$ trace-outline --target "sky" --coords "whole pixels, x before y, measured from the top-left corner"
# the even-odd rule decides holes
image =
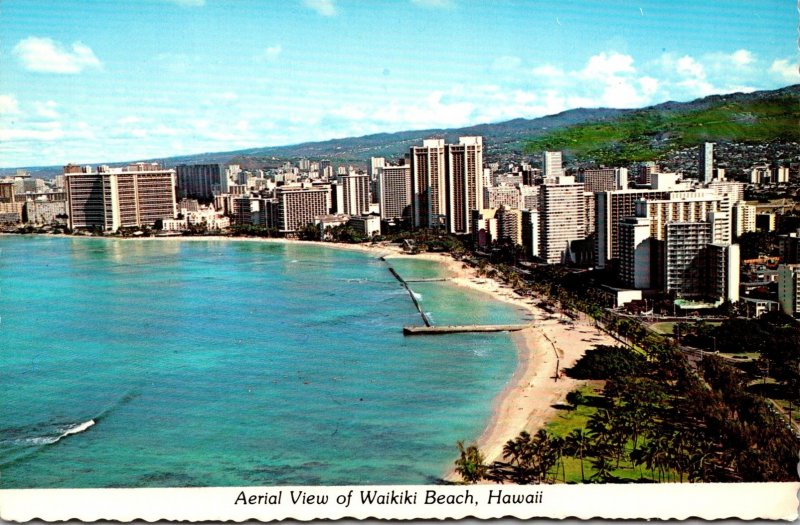
[[[523,117],[533,118],[579,107],[637,108],[669,100],[686,101],[712,94],[771,89],[798,83],[798,9],[792,0],[602,0],[163,0],[71,1],[3,0],[0,4],[0,167],[101,163],[279,145],[413,129],[458,127]]]

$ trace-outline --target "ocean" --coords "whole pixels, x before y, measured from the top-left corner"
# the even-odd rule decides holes
[[[161,487],[286,485],[433,484],[454,464],[457,440],[475,441],[490,420],[493,400],[512,376],[518,357],[508,334],[462,334],[404,337],[401,326],[423,323],[406,291],[387,270],[390,263],[405,279],[441,277],[445,269],[430,261],[403,259],[383,261],[370,254],[311,245],[240,241],[76,238],[33,236],[0,236],[0,488]],[[410,284],[434,324],[517,323],[524,315],[514,307],[445,281]]]

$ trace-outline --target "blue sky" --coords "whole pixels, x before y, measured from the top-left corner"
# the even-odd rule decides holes
[[[668,100],[684,101],[711,94],[777,88],[798,82],[797,8],[791,0],[696,0],[681,2],[646,0],[540,0],[487,2],[476,0],[198,0],[70,1],[3,0],[0,4],[0,158],[1,167],[130,160],[293,143],[418,128],[451,127],[547,115],[577,107],[639,107]]]

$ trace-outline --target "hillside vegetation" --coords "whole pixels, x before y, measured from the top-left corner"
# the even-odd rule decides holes
[[[604,122],[588,122],[564,127],[532,139],[526,144],[525,152],[535,153],[545,150],[561,150],[578,160],[590,160],[609,165],[651,160],[672,150],[693,146],[705,141],[716,142],[720,141],[751,143],[776,141],[783,142],[800,142],[800,91],[796,85],[782,90],[746,95],[715,96],[685,104],[668,103],[634,111]]]

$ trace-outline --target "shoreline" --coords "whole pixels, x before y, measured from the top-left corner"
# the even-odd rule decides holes
[[[557,369],[571,368],[595,344],[616,344],[612,338],[594,326],[593,321],[582,315],[578,320],[563,319],[557,314],[552,314],[537,306],[539,298],[519,296],[509,287],[490,278],[479,277],[475,268],[467,266],[446,254],[436,253],[425,253],[414,255],[395,253],[385,258],[416,258],[438,262],[453,276],[449,280],[457,285],[487,294],[493,299],[513,305],[528,313],[532,319],[527,321],[531,326],[521,331],[509,334],[517,350],[517,367],[502,391],[495,395],[491,415],[486,427],[474,442],[484,456],[486,464],[502,460],[503,445],[524,430],[534,434],[557,416],[559,409],[553,405],[564,404],[567,393],[587,383],[562,375],[556,380]],[[453,465],[443,478],[449,481],[460,481]]]
[[[502,460],[503,445],[524,430],[533,434],[559,414],[554,405],[563,404],[568,393],[587,382],[563,376],[556,378],[558,370],[571,367],[595,344],[616,344],[612,338],[594,326],[593,322],[584,316],[574,321],[547,312],[536,304],[541,298],[520,296],[507,286],[487,277],[479,277],[475,269],[445,253],[406,254],[399,246],[385,242],[372,245],[338,243],[279,238],[212,236],[173,236],[168,237],[95,237],[100,239],[146,240],[191,242],[208,241],[236,241],[318,246],[341,250],[357,251],[387,260],[403,258],[433,261],[441,266],[449,282],[486,294],[489,298],[515,306],[529,317],[525,322],[532,326],[520,331],[509,334],[517,352],[517,363],[514,373],[500,392],[494,395],[491,415],[482,433],[473,442],[481,451],[487,464]],[[460,481],[452,465],[443,477],[447,481]],[[72,238],[95,238],[65,234],[49,234],[49,236]]]

